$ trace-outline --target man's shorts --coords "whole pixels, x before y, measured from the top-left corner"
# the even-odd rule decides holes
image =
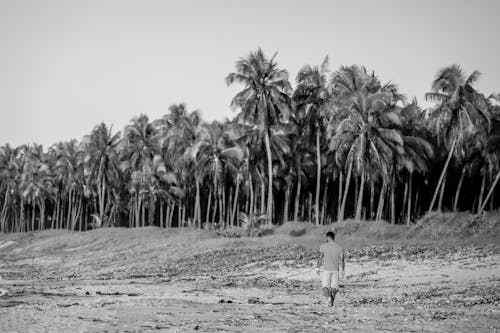
[[[339,271],[328,271],[324,270],[321,275],[322,281],[322,287],[325,288],[334,288],[338,289],[339,287]]]

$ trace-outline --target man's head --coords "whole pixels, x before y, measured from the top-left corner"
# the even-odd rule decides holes
[[[328,231],[330,232],[327,232],[325,236],[326,236],[328,242],[329,241],[334,241],[335,237],[335,233],[332,231]]]

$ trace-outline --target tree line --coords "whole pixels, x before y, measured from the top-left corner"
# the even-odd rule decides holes
[[[376,75],[362,66],[343,66],[334,71],[330,71],[328,57],[318,66],[307,65],[300,69],[293,87],[287,71],[279,67],[275,55],[269,58],[260,49],[236,61],[234,72],[226,76],[227,85],[238,85],[243,89],[235,95],[230,105],[237,113],[232,120],[204,122],[197,111],[189,111],[185,104],[172,105],[161,119],[150,120],[145,113],[133,119],[120,133],[101,123],[80,141],[59,142],[45,150],[38,144],[0,147],[0,232],[25,232],[48,229],[86,230],[106,226],[141,227],[145,226],[210,228],[263,223],[278,224],[291,220],[327,224],[349,218],[360,220],[386,220],[392,223],[411,223],[432,210],[471,211],[478,214],[499,207],[498,184],[500,176],[500,111],[498,95],[486,95],[473,88],[480,72],[468,75],[456,64],[438,71],[425,98],[434,104],[426,110],[419,107],[416,100],[408,101],[393,83],[382,83]]]

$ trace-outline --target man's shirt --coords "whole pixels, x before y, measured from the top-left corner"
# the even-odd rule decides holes
[[[339,266],[341,255],[343,252],[343,248],[334,242],[328,242],[320,245],[320,251],[324,256],[323,258],[324,270],[331,271],[339,271]]]

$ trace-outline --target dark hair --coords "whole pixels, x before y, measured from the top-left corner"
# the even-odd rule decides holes
[[[332,231],[330,231],[326,233],[326,237],[328,237],[332,239],[333,241],[335,238],[335,233]]]

